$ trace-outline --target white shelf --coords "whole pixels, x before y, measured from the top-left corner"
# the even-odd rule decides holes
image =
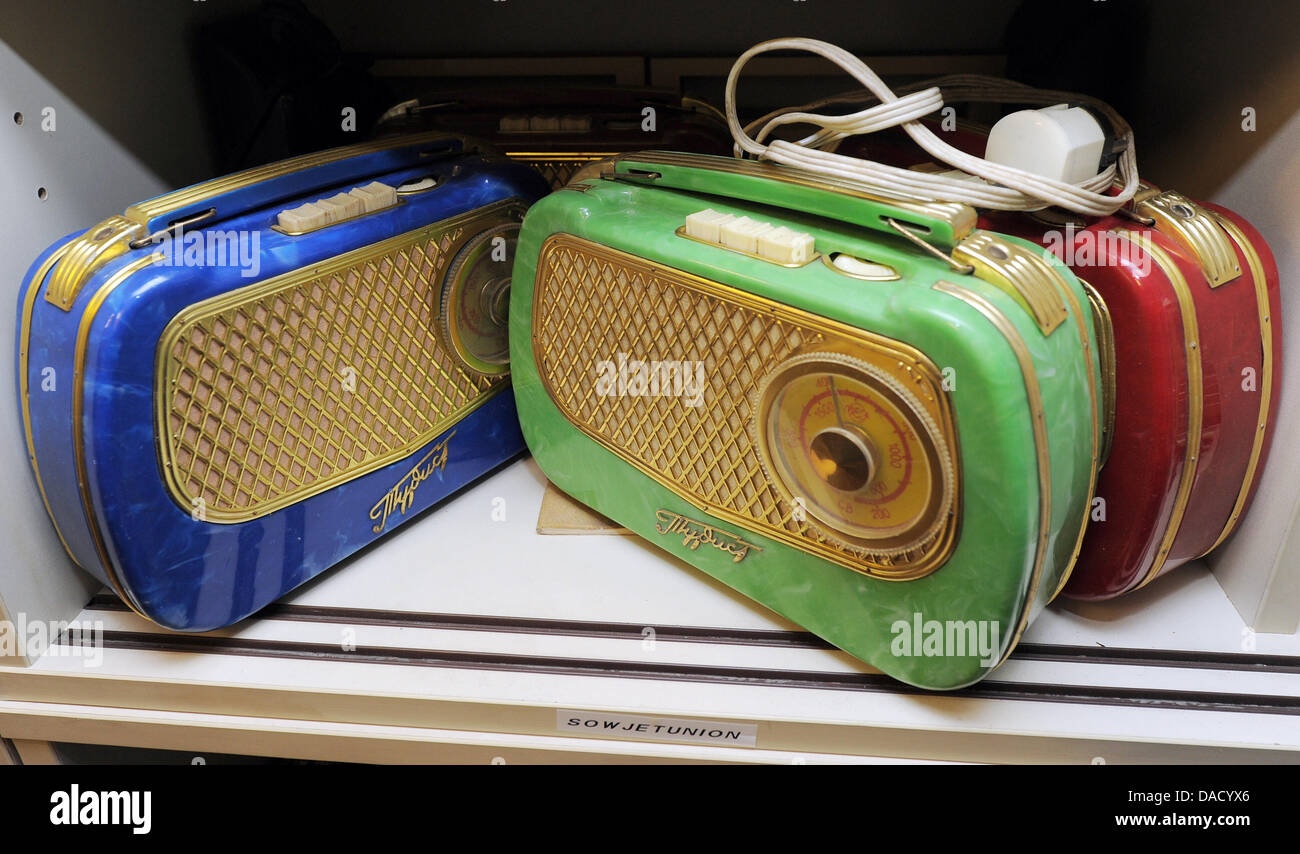
[[[545,479],[530,459],[511,466],[290,597],[265,617],[202,636],[168,634],[100,596],[79,617],[104,621],[106,645],[101,666],[87,669],[82,658],[47,654],[29,668],[0,668],[0,732],[9,738],[71,740],[183,749],[387,761],[598,761],[887,761],[891,759],[967,761],[1300,761],[1300,637],[1258,634],[1254,651],[1243,651],[1243,622],[1204,567],[1192,565],[1117,603],[1056,606],[1034,624],[1011,661],[974,689],[947,695],[918,693],[886,678],[634,537],[540,536],[534,530]],[[758,724],[755,748],[588,738],[557,730],[558,709]],[[506,499],[507,521],[492,521],[493,499]],[[655,628],[655,643],[645,643],[643,629]]]

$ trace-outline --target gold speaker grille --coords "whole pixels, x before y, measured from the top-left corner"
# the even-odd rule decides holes
[[[258,517],[400,459],[437,436],[509,381],[470,374],[459,366],[436,338],[438,296],[445,268],[458,248],[480,229],[506,219],[504,207],[498,206],[451,219],[191,306],[173,318],[159,341],[157,394],[160,461],[170,492],[184,508],[199,510],[208,522],[236,522]]]
[[[534,353],[543,384],[564,416],[587,434],[702,510],[862,572],[883,577],[903,577],[914,567],[934,568],[945,560],[955,540],[955,517],[918,548],[898,555],[866,554],[829,538],[799,517],[767,478],[755,447],[751,419],[757,391],[765,375],[794,353],[811,348],[844,352],[873,363],[914,391],[956,449],[951,413],[936,367],[921,353],[900,343],[570,235],[549,237],[540,253],[533,307]],[[618,359],[621,353],[630,360],[703,363],[705,384],[701,405],[691,406],[674,396],[600,394],[596,382],[600,362]]]

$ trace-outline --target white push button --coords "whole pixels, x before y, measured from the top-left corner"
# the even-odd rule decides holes
[[[368,185],[352,189],[349,194],[356,197],[362,202],[365,212],[368,213],[390,207],[397,203],[397,189],[377,181]]]
[[[320,200],[316,203],[326,211],[328,222],[332,224],[361,215],[364,211],[363,203],[354,196],[344,193],[339,193],[334,196]]]
[[[569,132],[589,132],[591,129],[591,117],[575,116],[561,116],[560,123],[561,130]]]
[[[499,124],[499,131],[507,133],[529,131],[530,121],[528,116],[505,116],[500,119]]]
[[[758,254],[767,260],[782,264],[805,264],[813,258],[815,241],[811,234],[794,231],[784,225],[759,234]]]
[[[312,231],[397,204],[397,192],[393,187],[376,181],[365,186],[338,193],[331,197],[304,204],[296,208],[283,210],[277,216],[277,226],[285,231],[296,234]]]
[[[309,231],[324,227],[327,223],[327,213],[314,203],[307,203],[295,208],[279,212],[277,219],[277,225],[286,231],[295,233]]]
[[[405,181],[396,188],[396,193],[401,194],[410,194],[420,192],[431,189],[436,186],[437,180],[430,176],[426,176],[421,178]]]
[[[785,265],[803,265],[815,257],[815,241],[811,234],[755,220],[746,216],[739,217],[710,209],[706,209],[686,216],[684,231],[686,236],[759,257],[764,260]]]
[[[831,262],[835,268],[849,275],[866,279],[881,280],[890,280],[898,278],[898,272],[892,267],[838,252],[832,257]]]
[[[720,225],[720,242],[724,246],[753,254],[757,254],[759,236],[764,232],[773,228],[770,224],[762,223],[742,215]]]
[[[735,219],[734,215],[721,213],[712,209],[706,209],[687,216],[685,222],[686,234],[695,239],[715,243],[720,243],[720,226],[724,223]]]
[[[559,117],[553,116],[532,116],[529,121],[529,130],[536,131],[559,131],[561,128],[561,121]]]

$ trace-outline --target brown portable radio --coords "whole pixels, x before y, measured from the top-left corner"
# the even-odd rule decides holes
[[[374,132],[379,135],[420,130],[451,130],[487,140],[513,158],[538,168],[556,190],[565,184],[584,164],[620,153],[651,148],[713,154],[730,154],[732,143],[725,119],[717,109],[702,101],[660,89],[603,87],[546,89],[519,87],[485,90],[462,89],[434,91],[391,108],[381,118]]]

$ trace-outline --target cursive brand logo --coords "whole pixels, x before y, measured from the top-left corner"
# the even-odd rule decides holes
[[[415,493],[419,486],[436,472],[444,468],[448,458],[448,442],[455,435],[455,430],[437,444],[373,506],[369,514],[369,519],[378,520],[371,530],[376,534],[383,530],[390,515],[395,509],[404,515],[414,499]]]
[[[733,555],[732,561],[737,563],[746,557],[751,549],[762,552],[762,548],[745,541],[735,534],[715,528],[707,523],[696,521],[664,509],[656,511],[656,531],[661,534],[682,534],[682,544],[695,551],[702,543]]]

